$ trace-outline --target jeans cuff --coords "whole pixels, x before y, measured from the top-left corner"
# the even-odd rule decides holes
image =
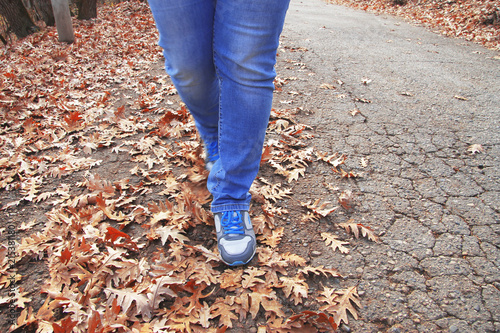
[[[226,211],[242,211],[240,210],[248,211],[251,205],[247,204],[241,203],[236,203],[234,204],[225,204],[214,206],[212,204],[211,209],[212,213],[218,213]]]

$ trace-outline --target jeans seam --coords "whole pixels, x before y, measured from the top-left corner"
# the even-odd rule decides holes
[[[222,163],[221,155],[222,157],[221,148],[221,130],[222,118],[221,105],[222,87],[221,89],[222,83],[222,79],[216,61],[216,50],[215,46],[216,42],[215,28],[215,24],[217,9],[217,0],[215,0],[214,3],[215,8],[213,21],[214,23],[212,27],[212,59],[215,71],[219,86],[219,108],[218,113],[219,111],[218,130],[217,141],[219,157],[219,164],[223,164]],[[220,180],[217,176],[223,171],[220,169],[214,174],[214,178],[218,181],[212,188],[212,190],[216,190],[220,185]]]

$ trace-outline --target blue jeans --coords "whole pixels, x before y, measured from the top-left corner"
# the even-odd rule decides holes
[[[166,68],[181,97],[193,116],[199,133],[204,142],[218,141],[219,158],[212,168],[208,178],[207,186],[213,197],[211,209],[214,213],[232,210],[249,210],[250,198],[249,189],[258,172],[265,135],[272,105],[275,73],[276,54],[289,0],[148,0],[159,32],[159,45],[163,48]]]

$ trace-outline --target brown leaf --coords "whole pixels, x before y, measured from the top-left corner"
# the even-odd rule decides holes
[[[69,333],[73,332],[73,328],[78,324],[78,321],[72,321],[70,315],[60,322],[61,325],[60,325],[56,323],[52,323],[52,326],[54,330],[54,333]]]
[[[369,227],[364,226],[364,225],[359,223],[355,223],[351,220],[346,223],[340,223],[339,226],[343,228],[348,232],[352,233],[355,237],[355,238],[359,238],[360,236],[360,230],[361,232],[361,236],[364,237],[368,238],[370,240],[375,242],[379,242],[379,239]]]
[[[477,144],[473,144],[469,146],[467,150],[469,152],[473,155],[477,153],[481,153],[485,151],[485,149],[481,146],[483,145]]]
[[[343,254],[349,253],[349,249],[343,246],[350,244],[347,242],[345,242],[338,239],[338,237],[329,233],[323,232],[321,235],[325,241],[326,245],[331,247],[334,252],[338,249],[341,253],[345,253]]]
[[[160,236],[161,238],[162,245],[166,244],[167,240],[176,241],[182,243],[189,240],[177,226],[163,226],[154,229],[154,232]]]
[[[340,195],[338,200],[340,205],[345,209],[348,210],[352,208],[352,205],[355,199],[355,197],[352,191],[350,190],[344,190]]]
[[[102,326],[100,313],[94,310],[93,309],[92,314],[89,318],[88,325],[88,333],[101,333],[104,331],[104,327],[99,330],[96,328]]]
[[[308,274],[323,275],[327,278],[329,274],[332,277],[341,277],[340,273],[333,269],[329,269],[325,268],[321,265],[317,267],[315,267],[307,266],[303,268],[298,270],[298,273],[306,275]]]
[[[361,307],[357,292],[357,287],[353,286],[339,291],[335,291],[333,300],[330,300],[329,305],[321,307],[320,310],[325,310],[333,315],[335,322],[339,324],[344,321],[345,325],[349,323],[347,313],[348,312],[355,318],[353,319],[358,319],[358,313],[356,307]],[[333,303],[337,303],[333,305]]]
[[[66,264],[70,261],[72,252],[66,247],[61,253],[61,256],[59,256],[60,261],[64,264]]]
[[[263,235],[259,237],[259,239],[262,243],[267,245],[271,247],[272,248],[276,248],[279,244],[283,236],[284,232],[284,227],[280,227],[274,230],[270,230],[266,233]]]
[[[242,277],[243,271],[242,269],[239,269],[235,270],[227,270],[223,272],[220,276],[220,287],[228,291],[235,291],[236,289],[241,287]]]
[[[258,284],[265,284],[265,281],[259,278],[258,278],[266,273],[266,271],[254,267],[250,267],[250,268],[245,269],[242,281],[242,287],[246,289],[254,287]]]
[[[117,304],[124,310],[122,311],[126,313],[130,310],[132,315],[141,314],[144,319],[151,318],[152,307],[149,303],[147,296],[141,293],[136,292],[131,288],[123,288],[119,289],[113,288],[105,288],[104,291],[107,296],[108,304],[112,303],[116,299]],[[135,302],[135,307],[132,306]]]
[[[293,301],[295,305],[302,303],[302,298],[307,298],[309,286],[302,277],[300,274],[296,276],[291,278],[284,276],[280,277],[280,280],[282,283],[281,287],[286,297]],[[292,297],[289,296],[292,295]]]
[[[338,207],[332,207],[332,203],[327,201],[321,203],[321,199],[317,199],[316,201],[312,202],[311,200],[306,202],[301,202],[301,205],[308,208],[316,214],[321,215],[319,216],[325,217],[331,213],[338,209]]]
[[[331,85],[333,84],[326,83],[324,83],[320,85],[321,90],[322,89],[326,89],[328,90],[332,89],[335,89],[335,86]]]
[[[294,266],[305,266],[307,261],[307,260],[303,258],[298,255],[291,253],[288,252],[282,255],[284,259],[291,263]]]
[[[212,319],[219,317],[219,326],[223,325],[231,328],[233,327],[232,320],[237,320],[238,318],[234,313],[236,307],[232,304],[228,304],[226,299],[219,298],[215,302],[210,308],[211,312],[210,317]]]

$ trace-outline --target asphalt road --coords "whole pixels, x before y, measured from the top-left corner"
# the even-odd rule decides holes
[[[381,235],[381,243],[367,243],[348,254],[314,260],[335,260],[335,264],[351,283],[359,283],[362,306],[359,319],[350,321],[348,330],[357,332],[500,332],[500,65],[499,54],[464,40],[449,38],[394,17],[376,15],[328,4],[318,0],[292,1],[283,33],[283,46],[300,50],[301,71],[296,70],[297,81],[290,83],[291,88],[299,92],[298,103],[311,112],[305,121],[315,129],[315,145],[329,151],[343,151],[353,161],[364,159],[369,165],[358,169],[364,175],[350,185],[359,196],[355,214],[357,219],[364,220]],[[475,153],[469,149],[473,145],[481,145],[484,151]],[[330,83],[335,89],[320,89],[322,83]],[[354,116],[349,112],[356,109],[360,112]]]

